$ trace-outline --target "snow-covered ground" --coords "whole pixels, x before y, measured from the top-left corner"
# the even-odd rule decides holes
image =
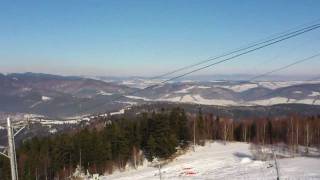
[[[124,80],[120,82],[120,84],[125,85],[131,87],[138,88],[142,89],[147,87],[150,86],[161,83],[161,82],[165,80],[161,79],[141,79],[137,78],[139,79],[128,80]]]
[[[152,101],[150,99],[142,97],[136,96],[124,96],[131,99],[141,100],[148,101]]]
[[[264,161],[254,160],[251,153],[249,144],[243,143],[228,143],[225,145],[216,141],[215,143],[207,143],[207,145],[203,147],[197,147],[195,153],[191,150],[185,154],[178,157],[168,164],[163,166],[161,170],[162,179],[233,179],[276,179],[276,171],[274,165],[274,161]],[[320,179],[320,158],[302,157],[297,157],[295,158],[290,158],[278,159],[278,163],[280,168],[280,179]],[[136,170],[132,169],[124,172],[118,172],[101,178],[101,179],[116,180],[146,180],[159,179],[159,172],[158,168],[146,165],[144,165]]]
[[[114,94],[110,93],[104,91],[100,91],[96,93],[99,95],[108,96],[110,96]]]
[[[52,99],[51,97],[46,96],[42,96],[41,100],[42,98],[42,101],[48,101]]]
[[[280,104],[290,103],[290,101],[288,101],[288,98],[282,97],[272,97],[274,98],[260,100],[252,101],[249,102],[255,105],[261,105],[265,106],[269,105]]]
[[[256,84],[251,84],[247,83],[249,84],[244,84],[229,86],[223,86],[223,87],[234,91],[235,92],[241,92],[254,88],[258,87],[258,85]]]
[[[76,124],[80,123],[80,122],[85,120],[88,121],[87,119],[78,119],[62,120],[56,120],[40,119],[31,119],[31,122],[38,122],[42,124],[43,125],[55,125],[70,124]]]
[[[192,89],[196,87],[194,86],[190,86],[190,87],[183,89],[180,90],[173,93],[187,93]]]
[[[312,94],[308,95],[312,97],[319,96],[320,96],[320,92],[318,92],[312,91]]]
[[[245,101],[240,99],[245,99],[240,93],[244,92],[251,89],[258,88],[266,88],[274,90],[280,88],[287,87],[295,85],[308,84],[319,84],[320,81],[263,81],[243,83],[227,82],[220,84],[209,84],[193,83],[184,85],[179,88],[175,88],[167,90],[165,90],[165,94],[159,97],[143,97],[143,95],[139,96],[125,96],[128,98],[133,100],[154,101],[160,101],[188,103],[208,105],[233,106],[255,106],[257,105],[266,106],[279,104],[296,103],[314,105],[320,105],[320,93],[315,89],[310,92],[310,90],[307,91],[303,90],[303,86],[299,87],[292,91],[288,91],[288,95],[276,94],[272,94],[276,97],[261,99],[259,97],[259,90],[254,90],[253,93],[256,97],[251,101]],[[221,93],[221,97],[209,98],[204,97],[207,91],[209,95],[213,92]],[[293,93],[295,95],[293,98],[289,95]],[[164,92],[160,91],[160,95]],[[225,91],[228,94],[224,95]],[[233,91],[232,94],[229,90]],[[307,92],[310,95],[306,95]],[[297,96],[301,95],[301,97]]]
[[[190,103],[195,104],[210,105],[231,106],[253,106],[257,105],[264,106],[268,106],[278,104],[289,104],[296,103],[305,104],[320,105],[320,101],[319,99],[311,98],[298,100],[296,99],[289,99],[286,97],[275,97],[271,98],[244,102],[246,101],[236,101],[225,99],[207,99],[198,94],[186,94],[168,98],[171,94],[167,94],[161,98],[157,99],[149,99],[141,97],[133,96],[125,96],[132,99],[141,99],[147,101],[164,101],[171,102]],[[313,92],[314,94],[308,95],[311,96],[316,96],[315,92]]]
[[[238,103],[234,101],[230,100],[220,99],[206,99],[201,96],[202,95],[197,94],[195,95],[186,95],[178,96],[171,98],[164,98],[156,99],[156,101],[162,101],[175,102],[190,103],[208,105],[218,105],[225,106],[234,105],[238,105]]]
[[[119,111],[115,112],[111,112],[110,115],[115,115],[124,114],[125,113],[125,109],[120,109]]]

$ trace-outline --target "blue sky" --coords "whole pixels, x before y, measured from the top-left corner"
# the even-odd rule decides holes
[[[316,20],[320,20],[320,1],[313,0],[296,1],[292,0],[246,1],[186,0],[163,0],[159,1],[147,0],[84,1],[77,0],[31,1],[0,1],[0,72],[24,72],[29,71],[59,74],[86,75],[111,75],[115,76],[138,75],[155,75],[214,56],[282,31]],[[307,34],[235,60],[198,73],[198,74],[237,73],[259,73],[307,56],[320,52],[320,29]],[[282,73],[293,74],[315,74],[320,66],[319,59],[314,60]]]

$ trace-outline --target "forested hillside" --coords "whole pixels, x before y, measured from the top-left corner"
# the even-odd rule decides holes
[[[18,156],[18,168],[20,179],[34,179],[35,176],[39,179],[53,179],[57,177],[64,179],[71,175],[80,164],[83,171],[87,171],[100,174],[111,173],[115,170],[124,170],[127,166],[136,167],[142,164],[144,158],[152,161],[155,157],[162,160],[171,158],[178,149],[185,148],[191,145],[194,137],[197,144],[203,145],[205,141],[210,139],[215,140],[250,142],[260,144],[273,144],[281,142],[288,144],[293,149],[299,145],[320,147],[320,116],[314,116],[308,117],[296,116],[277,118],[244,119],[235,121],[229,118],[220,117],[216,115],[208,113],[204,114],[200,108],[196,114],[187,113],[181,108],[174,108],[169,110],[165,110],[149,113],[142,113],[133,118],[129,118],[119,117],[111,119],[104,117],[97,119],[97,123],[79,130],[50,137],[41,138],[37,138],[24,142],[22,146],[17,150]],[[10,172],[8,160],[2,158],[0,161],[0,171],[2,179],[10,179]]]

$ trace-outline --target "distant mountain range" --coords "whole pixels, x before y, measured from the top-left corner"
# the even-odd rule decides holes
[[[0,75],[0,111],[3,113],[19,113],[36,114],[53,117],[68,117],[101,112],[112,112],[133,104],[141,104],[147,102],[168,102],[198,104],[230,106],[265,106],[277,104],[295,103],[313,105],[320,105],[320,82],[286,81],[263,81],[255,82],[220,80],[222,81],[196,81],[192,80],[176,82],[171,82],[152,89],[145,90],[132,95],[125,95],[151,85],[153,85],[161,81],[138,77],[128,78],[124,79],[116,78],[91,77],[61,76],[45,74],[27,73]],[[123,93],[123,98],[114,99]]]
[[[92,79],[77,77],[68,77],[44,74],[26,73],[21,74],[12,74],[4,75],[0,74],[0,111],[5,112],[20,112],[34,114],[38,114],[50,116],[72,116],[87,113],[102,112],[106,110],[110,110],[121,107],[121,104],[117,103],[112,103],[112,107],[105,105],[106,106],[99,105],[106,101],[109,101],[113,94],[118,94],[127,93],[134,90],[134,88],[130,88],[126,86],[113,83],[109,83]]]

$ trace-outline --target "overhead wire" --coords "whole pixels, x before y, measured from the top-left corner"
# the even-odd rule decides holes
[[[306,58],[301,59],[289,64],[273,70],[269,71],[259,75],[253,77],[248,80],[248,81],[252,81],[256,79],[258,79],[262,77],[266,76],[273,73],[281,71],[295,65],[308,61],[319,56],[320,56],[320,53],[318,53],[316,54]]]
[[[291,29],[286,30],[282,32],[278,33],[272,35],[257,41],[250,43],[245,46],[238,48],[235,49],[217,56],[209,58],[199,62],[182,67],[163,74],[149,78],[150,79],[160,79],[169,75],[175,74],[175,73],[195,67],[221,58],[252,48],[275,40],[288,35],[296,33],[304,29],[300,29],[300,27],[304,27],[308,25],[313,24],[319,21],[320,19],[316,19],[316,20],[298,26]],[[294,31],[293,32],[289,32],[292,31]],[[295,31],[292,30],[297,30]]]
[[[243,82],[251,82],[256,79],[267,76],[276,72],[278,72],[289,68],[295,65],[308,61],[312,60],[320,56],[320,53],[316,53],[316,54],[306,57],[302,59],[297,60],[291,63],[280,67],[255,76],[250,78],[246,80],[241,81]],[[266,94],[265,94],[259,97],[255,97],[257,98],[261,98],[266,97],[273,94],[275,92],[271,92]],[[209,95],[209,92],[208,94],[205,95]],[[320,79],[320,76],[319,77]]]
[[[320,24],[313,24],[315,25],[308,26],[293,32],[288,33],[279,37],[273,38],[272,37],[273,41],[269,40],[267,42],[269,43],[263,43],[262,45],[248,50],[224,59],[202,67],[193,70],[177,76],[168,79],[160,82],[158,84],[149,86],[143,89],[140,89],[123,95],[123,94],[111,100],[114,101],[120,99],[124,97],[124,95],[131,95],[150,89],[152,89],[161,85],[188,75],[219,64],[229,61],[238,57],[258,50],[272,45],[300,35],[316,29],[320,28]],[[102,103],[104,104],[99,104],[99,106],[102,105],[106,104],[107,102]],[[95,106],[94,107],[90,107],[91,110],[93,108],[97,106]]]

